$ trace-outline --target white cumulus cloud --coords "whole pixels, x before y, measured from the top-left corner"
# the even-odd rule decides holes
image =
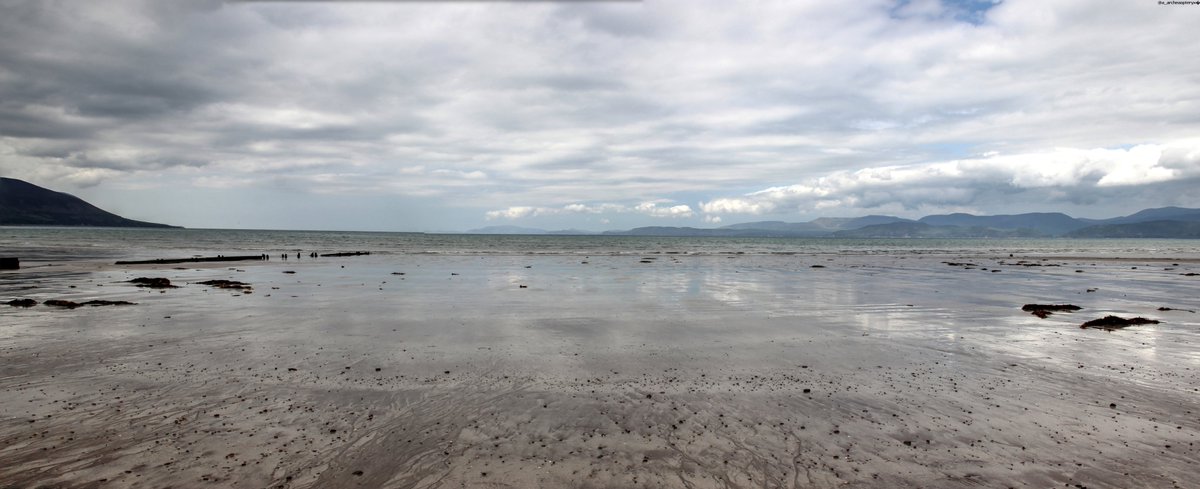
[[[542,216],[572,214],[634,213],[651,217],[666,218],[687,218],[695,216],[695,211],[689,206],[684,204],[674,205],[663,205],[664,201],[648,201],[632,206],[611,203],[593,204],[583,204],[575,203],[558,207],[514,206],[499,210],[487,211],[485,216],[488,220],[503,219],[517,219]]]
[[[717,198],[700,204],[699,209],[706,214],[758,214],[838,208],[868,209],[897,204],[909,209],[950,205],[968,205],[986,191],[999,191],[1014,195],[1037,189],[1047,190],[1065,200],[1072,196],[1106,188],[1146,186],[1171,181],[1200,177],[1200,140],[1182,140],[1168,145],[1146,144],[1124,149],[1082,149],[1062,148],[1041,152],[1010,155],[993,154],[976,158],[917,164],[870,167],[852,171],[839,171],[791,185],[768,188],[741,196]]]

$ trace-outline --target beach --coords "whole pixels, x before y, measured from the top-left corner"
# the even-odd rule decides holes
[[[235,263],[115,266],[108,258],[32,267],[0,275],[1,299],[126,300],[134,305],[67,308],[1,306],[0,342],[0,487],[589,487],[1112,487],[1191,487],[1200,477],[1200,315],[1200,262],[1188,254],[1085,256],[1004,253],[989,249],[962,252],[814,253],[521,253],[390,254]],[[1161,321],[1113,331],[1080,328],[1081,323],[1109,315]],[[1036,317],[1021,307],[1032,304],[1076,304],[1081,310]],[[166,277],[176,288],[146,288],[127,282],[139,277]],[[198,282],[235,279],[250,289],[223,289]]]

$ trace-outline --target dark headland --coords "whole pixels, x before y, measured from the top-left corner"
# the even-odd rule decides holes
[[[122,217],[103,210],[79,198],[69,194],[50,190],[21,180],[0,177],[0,225],[61,226],[129,227],[148,228],[172,228],[177,226],[133,220]]]

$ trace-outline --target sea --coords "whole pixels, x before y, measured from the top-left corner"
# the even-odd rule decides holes
[[[41,264],[69,261],[97,261],[267,254],[272,255],[366,251],[382,255],[551,255],[608,256],[657,254],[688,255],[744,254],[749,255],[794,254],[818,255],[927,254],[1004,254],[1079,257],[1165,257],[1185,259],[1200,258],[1200,240],[1158,239],[1076,239],[1060,238],[950,239],[896,238],[678,237],[591,235],[493,235],[386,232],[312,231],[217,229],[160,229],[65,227],[0,227],[0,256],[19,258],[23,264]]]

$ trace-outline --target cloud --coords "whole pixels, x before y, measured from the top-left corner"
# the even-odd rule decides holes
[[[539,216],[694,219],[708,215],[967,207],[998,213],[1030,203],[1093,202],[1120,208],[1164,201],[1200,205],[1196,192],[1155,192],[1195,179],[1196,148],[1172,146],[1200,131],[1200,84],[1195,83],[1200,44],[1187,42],[1200,19],[1200,9],[1161,7],[1150,2],[1088,2],[1076,0],[864,0],[853,7],[819,0],[598,2],[292,2],[8,0],[0,20],[0,173],[66,189],[89,185],[100,200],[135,181],[160,191],[230,183],[249,196],[286,187],[299,199],[420,198],[435,217],[470,215],[476,220]],[[343,216],[312,215],[313,220],[345,226]],[[445,228],[470,228],[478,224],[456,216]]]
[[[633,211],[653,217],[670,217],[674,218],[683,217],[693,217],[694,211],[687,205],[660,206],[655,202],[644,202],[634,207]]]
[[[768,188],[737,197],[717,198],[700,204],[699,209],[706,214],[759,214],[816,210],[826,208],[869,209],[898,204],[906,209],[973,204],[983,195],[997,191],[1014,195],[1040,190],[1050,190],[1057,200],[1068,201],[1086,200],[1083,196],[1106,188],[1141,187],[1200,177],[1200,140],[1183,140],[1167,145],[1140,145],[1126,149],[1094,149],[1086,150],[1062,148],[1044,152],[1013,155],[990,155],[976,158],[910,165],[873,167],[852,171],[841,171],[792,185]]]
[[[576,214],[633,213],[656,218],[687,218],[694,217],[695,213],[690,206],[682,204],[676,205],[666,205],[661,201],[643,202],[633,206],[607,203],[601,204],[569,204],[559,207],[545,207],[515,206],[499,210],[488,211],[485,215],[488,220],[501,219],[519,219],[523,218],[553,215]]]
[[[543,208],[520,206],[514,206],[506,209],[489,211],[486,213],[487,219],[517,219],[546,214],[555,214],[561,211],[557,209]]]

